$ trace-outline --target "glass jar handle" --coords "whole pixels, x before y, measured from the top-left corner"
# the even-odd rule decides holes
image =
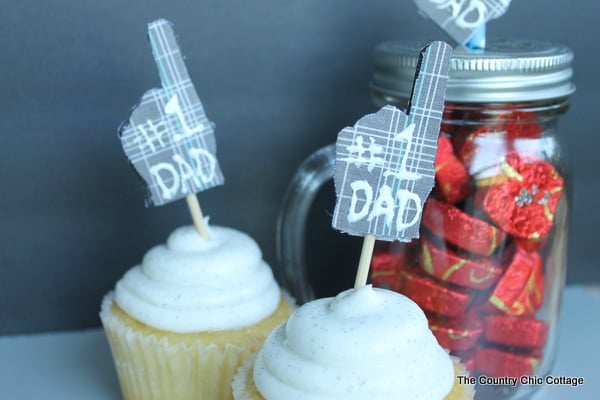
[[[333,178],[335,155],[335,144],[331,144],[316,151],[303,161],[289,185],[284,198],[277,224],[276,238],[277,258],[276,275],[285,288],[289,290],[299,304],[304,303],[314,298],[314,293],[308,281],[305,257],[305,231],[308,212],[319,190],[323,184]]]

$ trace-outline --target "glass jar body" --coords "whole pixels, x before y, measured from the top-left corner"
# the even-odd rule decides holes
[[[565,281],[568,214],[568,184],[556,139],[558,118],[569,107],[566,98],[546,101],[482,104],[446,102],[436,160],[436,184],[424,208],[420,238],[409,243],[379,242],[372,260],[371,281],[374,285],[393,289],[410,297],[427,313],[430,327],[441,344],[461,359],[473,375],[478,377],[477,399],[522,398],[538,388],[536,377],[548,376],[554,360],[556,340],[556,324]],[[406,104],[404,100],[385,98],[386,103]]]

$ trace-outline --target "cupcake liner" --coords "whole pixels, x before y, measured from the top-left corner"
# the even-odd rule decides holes
[[[463,383],[459,383],[458,376],[468,376],[470,375],[463,364],[460,363],[460,358],[453,356],[449,356],[453,362],[455,378],[454,384],[450,392],[446,396],[443,400],[469,400],[473,399],[475,394],[474,385]]]
[[[270,329],[260,329],[253,327],[248,334],[234,336],[233,343],[223,343],[228,331],[219,333],[220,345],[208,343],[200,339],[190,339],[191,334],[185,335],[186,340],[177,340],[177,334],[156,330],[144,326],[143,332],[117,312],[113,299],[113,293],[109,293],[103,300],[100,315],[111,349],[124,400],[232,400],[231,379],[241,364],[259,349]],[[286,319],[289,312],[282,312],[280,323]],[[277,311],[271,318],[280,316]]]
[[[254,356],[249,357],[238,370],[234,376],[231,385],[234,400],[265,400],[255,387],[252,376],[254,362],[256,357]]]

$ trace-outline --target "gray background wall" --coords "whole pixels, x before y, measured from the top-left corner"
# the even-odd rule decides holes
[[[368,100],[372,48],[378,43],[391,38],[412,37],[447,38],[440,30],[418,16],[410,0],[325,0],[283,1],[274,0],[136,1],[5,0],[1,2],[0,59],[0,334],[82,328],[99,325],[97,313],[101,296],[153,245],[164,241],[170,231],[189,220],[184,202],[145,210],[142,186],[125,160],[115,130],[145,90],[160,84],[145,35],[146,23],[160,16],[170,19],[175,25],[191,74],[210,118],[217,123],[218,150],[227,185],[199,195],[204,209],[214,223],[233,226],[255,236],[270,264],[275,262],[274,234],[277,212],[284,190],[297,165],[312,151],[333,141],[338,131],[372,109]],[[512,38],[529,38],[565,43],[574,49],[577,91],[569,114],[563,118],[561,144],[575,184],[568,272],[569,283],[600,281],[597,232],[600,226],[598,174],[598,44],[600,5],[597,1],[515,0],[507,16],[489,26],[490,35]],[[327,209],[334,207],[327,192],[314,214],[313,229],[327,229]],[[325,266],[337,262],[331,249],[318,253],[314,245],[311,261]],[[328,249],[355,246],[339,235],[327,233]],[[344,276],[322,274],[321,282],[344,282],[355,273],[353,262]]]

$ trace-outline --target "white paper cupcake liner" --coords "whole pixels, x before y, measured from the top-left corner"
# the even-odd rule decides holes
[[[141,333],[130,326],[114,312],[113,294],[109,293],[103,301],[100,315],[111,349],[124,400],[233,400],[231,392],[231,380],[239,366],[259,349],[268,332],[258,334],[254,337],[248,337],[246,342],[238,344],[228,344],[221,346],[197,340],[190,343],[177,342],[164,336],[164,332],[156,330],[153,334]]]

